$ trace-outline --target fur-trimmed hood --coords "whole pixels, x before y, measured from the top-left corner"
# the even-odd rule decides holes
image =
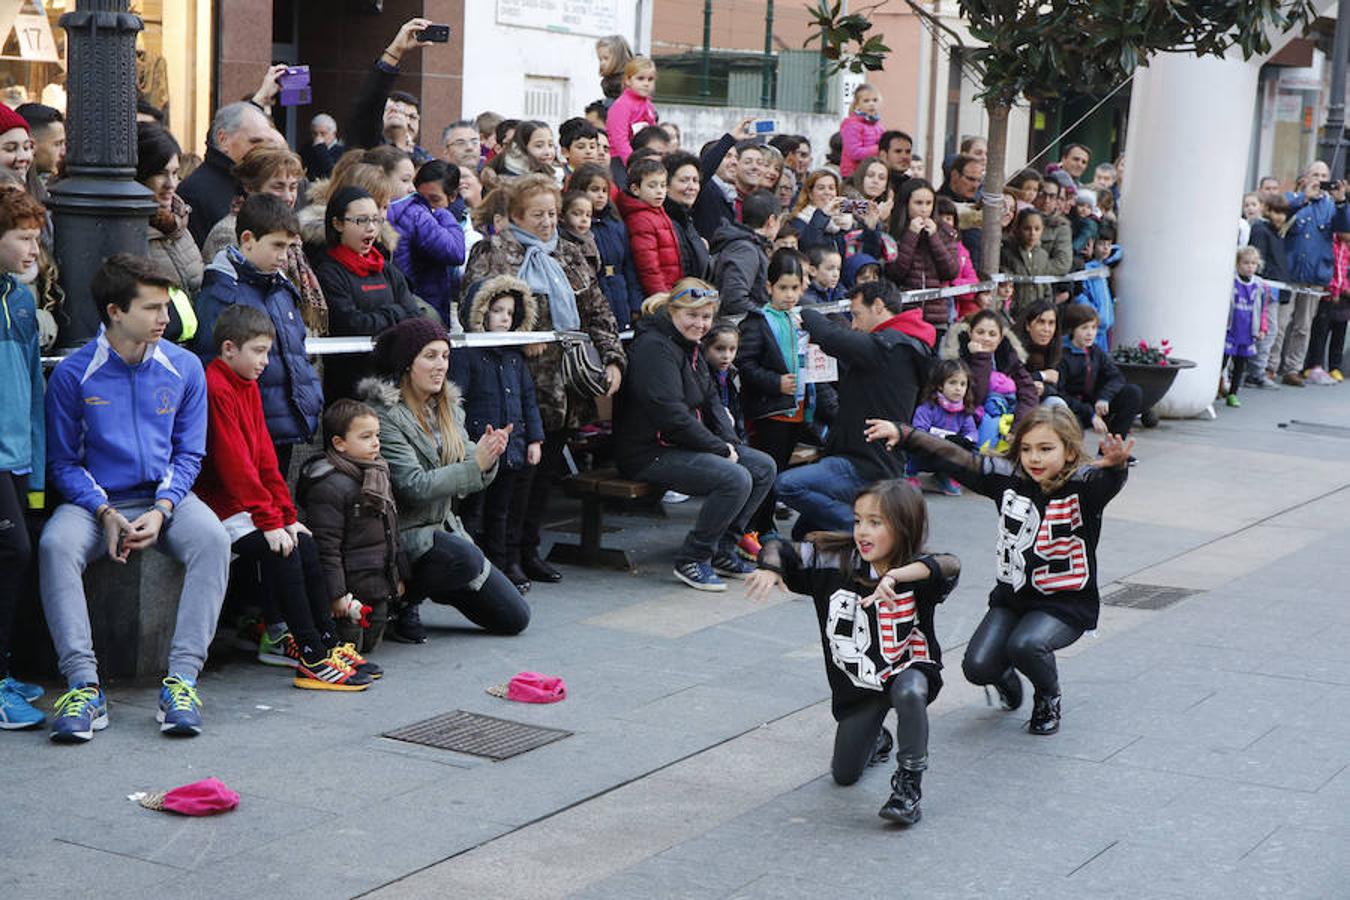
[[[965,321],[959,321],[951,325],[939,348],[939,358],[944,359],[958,359],[969,340],[970,325]],[[1007,352],[1006,347],[1016,354],[1017,359],[1025,364],[1028,354],[1022,342],[1010,327],[1005,323],[1003,340],[995,352],[996,356]]]
[[[523,298],[523,309],[520,322],[510,330],[525,332],[534,331],[537,323],[536,302],[527,284],[520,278],[507,274],[499,274],[486,279],[475,287],[466,323],[466,332],[483,332],[486,313],[491,300],[508,293],[515,293]]]
[[[397,382],[385,377],[372,376],[361,379],[357,384],[354,391],[355,398],[377,408],[392,408],[402,403],[401,391]],[[447,378],[440,393],[440,398],[454,406],[460,406],[462,398],[461,388]]]

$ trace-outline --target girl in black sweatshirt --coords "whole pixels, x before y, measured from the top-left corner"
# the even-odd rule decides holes
[[[987,457],[898,423],[869,419],[867,437],[905,450],[925,452],[966,487],[993,500],[1000,510],[995,585],[991,592],[988,611],[967,646],[962,669],[971,684],[995,686],[1005,710],[1017,709],[1023,700],[1018,671],[1027,676],[1036,691],[1029,731],[1044,736],[1057,732],[1060,720],[1060,690],[1054,651],[1073,644],[1085,631],[1096,629],[1099,609],[1096,556],[1104,509],[1125,484],[1132,441],[1113,434],[1101,439],[1101,456],[1093,463],[1085,463],[1081,429],[1073,413],[1061,406],[1039,406],[1019,422],[1006,457]]]
[[[891,708],[897,712],[896,749],[897,769],[892,779],[892,794],[878,815],[906,826],[920,820],[921,777],[927,763],[928,723],[926,709],[941,688],[941,651],[933,625],[934,609],[956,585],[960,567],[956,556],[923,554],[926,531],[926,510],[921,494],[900,480],[887,480],[865,487],[855,499],[853,532],[812,532],[799,551],[781,537],[768,540],[760,553],[758,570],[750,576],[746,592],[752,599],[765,597],[774,587],[813,597],[837,727],[832,764],[832,776],[841,786],[855,783],[866,766],[887,760],[893,743],[882,724]]]

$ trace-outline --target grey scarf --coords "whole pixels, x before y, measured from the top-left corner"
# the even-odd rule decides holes
[[[532,292],[545,294],[548,298],[553,328],[562,331],[578,331],[581,325],[574,291],[563,268],[553,256],[558,248],[558,235],[556,231],[550,240],[546,241],[512,223],[510,229],[511,233],[525,248],[524,260],[517,274],[530,288]]]

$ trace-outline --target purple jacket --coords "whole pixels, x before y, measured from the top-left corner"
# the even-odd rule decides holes
[[[937,400],[934,398],[916,407],[911,425],[913,428],[941,436],[955,434],[967,439],[973,443],[977,443],[977,427],[973,414],[966,412],[951,413],[944,409]]]
[[[413,293],[435,308],[445,322],[451,322],[450,311],[458,290],[457,268],[465,262],[465,238],[460,225],[448,210],[432,208],[420,194],[412,194],[407,198],[390,205],[387,219],[400,237],[392,260],[406,275]]]

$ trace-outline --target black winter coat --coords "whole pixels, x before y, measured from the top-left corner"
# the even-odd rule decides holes
[[[693,209],[687,208],[667,197],[664,207],[671,220],[679,246],[682,269],[686,276],[708,281],[712,280],[712,266],[708,246],[695,225]]]
[[[711,248],[716,255],[714,274],[715,284],[721,296],[719,315],[725,317],[742,315],[765,305],[769,300],[767,283],[768,271],[768,242],[753,230],[735,222],[724,222],[712,239]]]
[[[717,384],[704,357],[701,345],[682,336],[664,311],[638,320],[636,336],[628,352],[629,366],[617,399],[615,414],[615,462],[625,477],[634,478],[667,448],[675,448],[729,457],[729,446],[741,443],[719,394]]]
[[[842,456],[852,461],[865,481],[901,477],[903,466],[900,456],[887,450],[882,442],[868,442],[865,437],[866,419],[876,418],[899,422],[911,422],[919,392],[927,381],[932,352],[921,341],[891,327],[864,334],[834,322],[815,309],[803,309],[802,320],[814,343],[839,361],[838,409],[826,441],[826,454]]]
[[[692,210],[692,218],[698,233],[711,242],[720,226],[726,222],[735,222],[739,220],[734,203],[728,200],[722,190],[712,179],[727,154],[736,144],[736,139],[729,134],[724,134],[721,139],[700,157],[701,187]]]
[[[645,296],[635,266],[630,246],[628,232],[622,220],[607,211],[593,220],[591,231],[599,256],[598,283],[614,314],[617,325],[622,329],[627,328],[632,319],[639,315]]]
[[[330,601],[348,593],[368,604],[396,598],[399,579],[409,580],[410,570],[407,559],[400,548],[397,530],[387,529],[385,517],[362,502],[362,486],[359,481],[337,470],[323,454],[305,461],[297,488],[297,499],[304,510],[306,523],[313,533]]]
[[[225,153],[214,147],[208,147],[204,160],[178,187],[177,193],[191,208],[188,225],[190,233],[200,249],[208,235],[217,222],[229,215],[235,197],[239,190],[239,185],[232,173],[234,163]]]
[[[1058,392],[1081,422],[1090,422],[1095,412],[1094,407],[1097,401],[1111,401],[1126,383],[1124,377],[1110,356],[1094,343],[1085,353],[1066,346],[1058,365],[1059,377]]]
[[[767,317],[761,309],[752,309],[740,323],[740,342],[735,363],[741,379],[741,405],[747,421],[772,416],[791,415],[796,407],[795,396],[782,394],[780,388],[782,375],[788,374],[789,368]],[[830,423],[838,409],[838,397],[833,385],[826,383],[815,384],[816,394],[814,422]]]
[[[1289,276],[1284,238],[1280,235],[1269,221],[1261,219],[1251,225],[1249,244],[1259,250],[1263,263],[1261,272],[1263,279],[1288,282]],[[1286,294],[1283,299],[1287,302],[1290,296]]]
[[[451,354],[449,378],[460,389],[464,398],[465,428],[470,438],[477,442],[490,424],[495,430],[514,425],[510,440],[501,460],[506,469],[517,470],[525,468],[527,443],[544,441],[545,436],[533,380],[521,350],[513,347],[456,348]]]
[[[403,272],[387,261],[382,272],[363,277],[355,274],[324,251],[314,263],[315,271],[329,308],[329,333],[333,336],[362,335],[374,336],[393,324],[420,314]],[[351,394],[357,381],[373,372],[373,363],[367,354],[330,355],[325,359],[324,394],[329,401]]]

